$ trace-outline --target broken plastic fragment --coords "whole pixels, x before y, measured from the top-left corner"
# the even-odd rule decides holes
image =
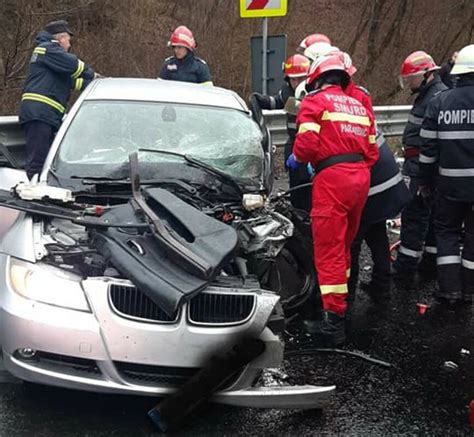
[[[420,315],[424,315],[429,307],[429,305],[421,303],[417,303],[418,310]]]
[[[445,362],[444,363],[443,368],[448,371],[451,372],[457,371],[459,367],[457,364],[451,361],[447,361]]]

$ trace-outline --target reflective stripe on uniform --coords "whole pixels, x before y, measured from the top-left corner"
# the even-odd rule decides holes
[[[415,251],[400,245],[399,249],[399,253],[401,253],[407,256],[409,256],[415,258],[419,258],[422,256],[422,252],[420,251]]]
[[[461,258],[460,256],[452,255],[450,256],[445,256],[437,257],[437,265],[460,264],[461,262]]]
[[[437,248],[434,246],[425,246],[424,249],[425,252],[431,254],[437,254]]]
[[[276,101],[274,97],[273,96],[269,96],[270,104],[270,109],[272,110],[276,109]]]
[[[80,79],[76,79],[75,84],[74,90],[75,89],[77,91],[81,90],[84,82],[84,79],[82,78],[78,78]]]
[[[58,102],[46,96],[40,94],[32,93],[24,93],[22,96],[22,100],[29,100],[44,103],[52,107],[62,113],[66,112],[65,111],[65,108]]]
[[[380,184],[374,186],[370,188],[368,194],[369,196],[377,194],[386,190],[396,185],[403,180],[403,175],[402,177],[401,173],[397,173],[396,175],[384,182]]]
[[[463,267],[468,269],[470,270],[474,270],[474,261],[467,260],[463,258],[461,262]]]
[[[423,154],[420,154],[419,157],[419,161],[420,163],[429,164],[435,163],[437,160],[437,158],[435,157],[429,157]]]
[[[34,55],[35,54],[39,54],[43,55],[46,54],[46,48],[42,47],[38,47],[33,50]]]
[[[320,290],[322,295],[333,293],[340,294],[344,294],[348,293],[347,283],[343,283],[345,284],[329,285],[320,285]]]
[[[205,81],[207,82],[203,82],[199,85],[213,86],[213,82],[211,81]]]
[[[322,120],[327,120],[336,122],[338,121],[349,122],[366,126],[370,126],[370,121],[369,117],[353,115],[345,113],[337,112],[331,112],[325,111],[322,116]]]
[[[473,177],[474,175],[474,168],[458,169],[448,169],[440,167],[439,168],[439,174],[443,176],[454,177]]]
[[[374,144],[376,143],[376,139],[375,135],[369,135],[368,139],[370,144]]]
[[[438,138],[441,139],[451,140],[460,139],[474,139],[474,130],[470,131],[439,131],[438,134]]]
[[[408,118],[408,122],[418,125],[421,125],[423,121],[423,117],[419,117],[412,114],[410,114]]]
[[[81,75],[84,70],[85,66],[84,62],[80,60],[78,60],[78,64],[77,68],[73,74],[72,73],[72,78],[75,79],[76,79]]]
[[[430,139],[434,139],[438,138],[438,132],[425,129],[422,128],[420,131],[419,135],[424,138]]]
[[[377,144],[379,148],[385,143],[385,140],[383,135],[379,135],[376,140]]]
[[[321,127],[319,124],[312,122],[307,122],[305,123],[301,123],[298,130],[298,133],[303,133],[309,131],[313,131],[319,134]]]

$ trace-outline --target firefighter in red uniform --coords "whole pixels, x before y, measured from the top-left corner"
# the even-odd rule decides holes
[[[307,322],[306,327],[309,332],[319,335],[335,346],[345,342],[344,316],[346,311],[347,283],[351,265],[350,248],[358,229],[361,215],[367,198],[370,182],[370,174],[369,170],[378,159],[378,149],[376,145],[373,118],[360,102],[345,94],[344,90],[351,80],[343,61],[337,53],[322,57],[313,63],[307,80],[308,94],[303,101],[297,119],[298,131],[292,152],[286,164],[290,168],[296,168],[302,163],[311,163],[315,171],[312,195],[312,207],[311,214],[315,262],[323,303],[323,316],[320,322]]]

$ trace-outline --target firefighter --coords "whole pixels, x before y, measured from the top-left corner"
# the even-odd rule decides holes
[[[417,95],[410,113],[402,138],[405,158],[403,169],[403,175],[409,179],[409,188],[412,195],[412,199],[402,212],[401,242],[396,261],[392,264],[392,273],[397,276],[412,276],[418,268],[422,272],[432,276],[436,271],[436,245],[432,223],[431,204],[418,194],[419,180],[419,154],[422,141],[419,134],[425,111],[429,102],[434,96],[447,88],[435,72],[440,69],[435,63],[430,55],[422,51],[416,51],[408,56],[404,61],[401,67],[400,83],[402,87],[409,87],[413,94]]]
[[[455,51],[452,55],[450,59],[442,65],[439,74],[444,84],[449,88],[453,88],[455,85],[453,77],[451,74],[451,71],[454,65],[456,58],[458,54],[458,51]]]
[[[34,175],[40,173],[55,135],[60,125],[69,100],[71,89],[81,91],[98,75],[88,66],[73,54],[69,53],[73,34],[65,20],[49,22],[42,31],[37,35],[25,82],[19,110],[19,119],[25,133],[26,147],[25,167],[28,178],[32,179]]]
[[[285,82],[276,96],[265,96],[254,92],[254,95],[257,99],[261,108],[269,110],[276,109],[283,109],[289,97],[295,97],[295,90],[300,84],[304,82],[309,72],[310,62],[304,55],[296,54],[288,58],[284,65],[284,74]],[[291,202],[294,207],[305,210],[309,212],[311,205],[311,191],[309,186],[295,191],[291,193]],[[288,139],[285,145],[284,152],[285,162],[291,153],[294,140],[296,133],[296,115],[287,113],[287,120]],[[289,170],[289,182],[290,188],[299,185],[310,182],[310,177],[305,168],[301,167],[295,170]]]
[[[326,35],[317,33],[319,34],[312,34],[305,37],[301,42],[297,50],[298,53],[304,53],[305,50],[312,45],[316,43],[325,43],[330,45],[332,44],[330,39]]]
[[[167,47],[172,47],[175,56],[168,57],[161,66],[158,78],[168,80],[180,81],[206,85],[212,85],[212,78],[207,63],[203,60],[195,56],[194,51],[197,46],[192,32],[185,26],[178,26],[172,33]]]
[[[372,255],[373,265],[371,281],[360,283],[361,287],[371,298],[375,302],[385,302],[390,296],[390,257],[389,242],[386,227],[386,220],[395,217],[409,201],[410,195],[393,155],[382,133],[377,131],[376,141],[379,148],[379,158],[371,170],[371,179],[367,202],[363,212],[359,229],[351,248],[351,273],[348,284],[350,298],[354,297],[359,275],[359,257],[363,239],[367,244]],[[374,120],[375,118],[370,93],[363,87],[356,85],[352,78],[357,70],[348,54],[340,52],[342,60],[351,79],[344,93],[360,101]]]
[[[297,119],[298,130],[295,141],[293,151],[287,162],[288,167],[293,169],[304,163],[310,163],[315,170],[313,182],[311,218],[314,247],[314,257],[322,298],[323,308],[322,321],[306,321],[306,329],[334,345],[342,344],[345,340],[345,322],[347,283],[351,263],[350,256],[350,248],[357,231],[361,214],[366,201],[370,182],[370,174],[369,170],[378,158],[378,151],[373,130],[374,121],[360,102],[344,93],[350,79],[343,62],[337,54],[331,54],[320,58],[312,64],[307,82],[309,94],[303,99]]]
[[[451,73],[457,77],[456,87],[438,94],[430,103],[427,109],[420,134],[423,142],[420,157],[421,182],[420,191],[425,196],[429,196],[437,185],[436,195],[435,224],[437,243],[437,261],[439,289],[436,293],[437,298],[452,302],[462,299],[472,301],[474,294],[474,43],[465,47],[459,52]],[[464,223],[464,236],[462,239],[462,227]],[[461,240],[463,248],[461,255],[460,246]]]

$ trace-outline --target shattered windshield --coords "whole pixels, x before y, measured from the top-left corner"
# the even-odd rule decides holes
[[[129,153],[142,149],[168,151],[190,156],[219,170],[238,180],[261,178],[263,167],[262,135],[258,127],[248,115],[237,110],[203,106],[167,103],[118,101],[92,101],[83,103],[61,142],[55,165],[56,171],[64,175],[89,176],[105,177],[104,171],[111,173],[120,168],[126,173]],[[156,163],[157,167],[170,161],[176,161],[176,157],[158,153],[140,153],[140,162]]]

